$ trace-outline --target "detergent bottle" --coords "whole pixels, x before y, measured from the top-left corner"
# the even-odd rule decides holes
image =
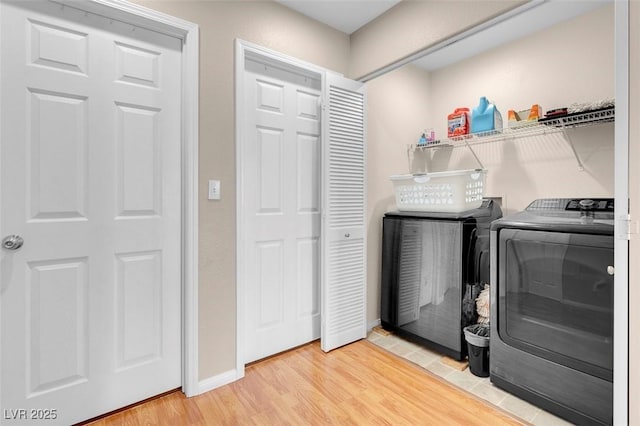
[[[502,117],[495,105],[491,103],[485,96],[480,98],[479,105],[472,110],[471,125],[471,133],[486,132],[496,130],[501,130],[503,125],[502,122]]]
[[[447,133],[449,138],[454,138],[461,137],[469,133],[469,108],[456,108],[453,113],[448,115],[448,129]]]

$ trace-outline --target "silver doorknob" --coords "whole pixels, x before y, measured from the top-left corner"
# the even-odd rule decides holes
[[[2,241],[2,246],[4,249],[11,250],[16,250],[20,248],[23,244],[24,242],[23,238],[18,235],[10,235],[5,237]]]

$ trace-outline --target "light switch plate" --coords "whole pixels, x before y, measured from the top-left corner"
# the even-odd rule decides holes
[[[209,180],[208,189],[208,199],[211,200],[220,200],[221,198],[221,184],[219,180]]]

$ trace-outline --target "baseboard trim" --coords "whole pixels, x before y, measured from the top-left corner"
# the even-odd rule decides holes
[[[200,394],[205,393],[233,382],[238,380],[245,376],[242,374],[238,374],[238,370],[234,369],[215,376],[213,376],[198,382],[198,386],[197,393],[189,396],[195,396]]]
[[[381,325],[381,320],[379,319],[377,319],[367,324],[367,332],[370,332],[372,329]]]

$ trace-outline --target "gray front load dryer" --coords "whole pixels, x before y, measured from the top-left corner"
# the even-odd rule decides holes
[[[491,226],[491,309],[490,376],[494,384],[576,424],[611,424],[613,420],[613,276],[614,220],[612,199],[541,199],[531,203],[525,211],[494,221]]]

